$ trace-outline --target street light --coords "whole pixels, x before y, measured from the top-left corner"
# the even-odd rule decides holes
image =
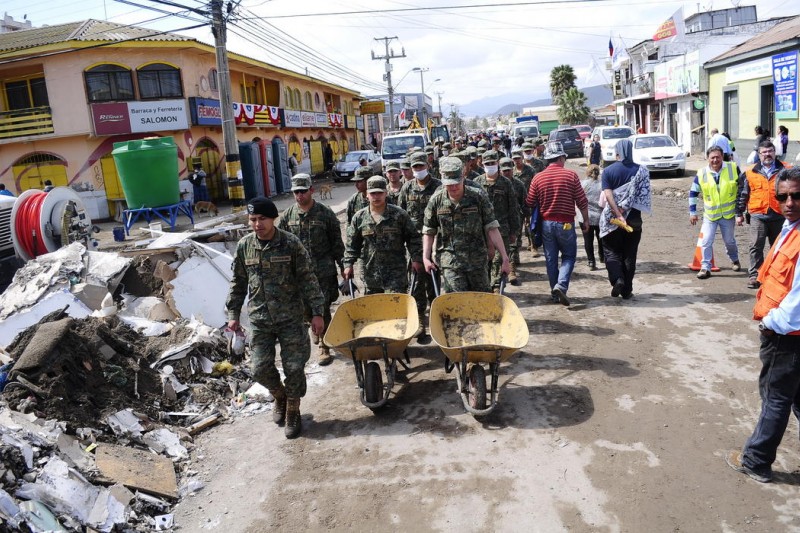
[[[425,129],[427,126],[426,114],[425,101],[425,94],[424,81],[423,74],[431,69],[428,68],[414,67],[412,70],[420,73],[421,91],[421,99],[422,125]]]

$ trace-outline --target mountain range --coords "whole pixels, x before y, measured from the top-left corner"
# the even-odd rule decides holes
[[[536,107],[552,105],[552,100],[548,93],[539,94],[521,93],[509,93],[502,95],[490,97],[474,101],[460,107],[460,112],[467,116],[487,116],[506,115],[512,112],[519,112],[526,107]],[[591,108],[607,105],[614,101],[610,87],[606,85],[596,85],[580,89],[587,97],[586,105]],[[525,103],[507,103],[521,100]],[[533,100],[525,101],[532,98]]]

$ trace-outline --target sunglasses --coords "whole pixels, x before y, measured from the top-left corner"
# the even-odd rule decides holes
[[[299,190],[291,191],[296,195],[304,194],[308,192],[308,189],[304,189],[306,190]]]
[[[796,192],[788,193],[779,193],[775,195],[776,199],[780,202],[786,202],[790,196],[793,201],[800,201],[800,191]]]

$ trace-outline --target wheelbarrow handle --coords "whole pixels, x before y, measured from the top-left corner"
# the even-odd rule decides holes
[[[505,273],[501,275],[499,288],[499,292],[502,296],[503,295],[507,284],[507,276]]]
[[[434,289],[434,292],[437,297],[440,295],[440,291],[438,283],[436,274],[437,270],[433,270],[429,275],[430,275]]]
[[[412,270],[411,273],[411,280],[409,286],[409,294],[413,294],[417,283],[417,275],[416,271]]]
[[[355,292],[353,284],[352,278],[348,278],[348,283],[350,291],[351,299],[355,299]]]

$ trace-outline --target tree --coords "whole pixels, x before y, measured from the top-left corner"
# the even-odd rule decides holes
[[[480,128],[484,130],[489,129],[490,125],[489,121],[487,117],[482,117],[480,120]]]
[[[575,87],[576,76],[571,65],[560,65],[552,68],[550,75],[550,90],[553,103],[557,105],[558,97],[570,88]]]
[[[590,109],[585,105],[587,98],[584,93],[575,87],[571,87],[561,94],[557,100],[558,109],[557,114],[560,122],[566,124],[580,124],[584,123],[588,120],[590,113]]]

